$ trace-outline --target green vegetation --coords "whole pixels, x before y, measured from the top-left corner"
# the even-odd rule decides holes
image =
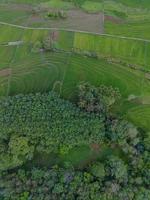
[[[150,200],[149,188],[150,184],[150,133],[150,35],[150,3],[146,0],[44,0],[1,0],[0,5],[0,108],[0,200],[137,200]]]
[[[93,13],[97,13],[98,12],[103,11],[103,4],[97,2],[85,1],[85,3],[81,6],[82,8],[83,9],[88,12]]]
[[[79,102],[78,104],[81,109],[85,109],[88,112],[103,113],[103,114],[108,112],[109,108],[121,98],[121,97],[120,93],[118,89],[113,89],[113,87],[107,87],[103,85],[97,88],[93,86],[93,87],[88,83],[84,83],[80,85],[79,86]]]
[[[76,171],[72,169],[64,169],[55,167],[51,169],[40,169],[36,168],[31,170],[20,170],[16,173],[12,173],[8,176],[4,176],[4,181],[2,185],[7,187],[4,200],[10,197],[13,199],[27,199],[31,197],[34,200],[39,199],[43,199],[48,200],[50,196],[52,200],[53,199],[85,199],[83,198],[94,200],[100,197],[100,199],[112,200],[114,199],[125,199],[129,197],[133,200],[134,196],[137,200],[146,198],[145,199],[149,200],[149,190],[140,186],[140,182],[142,181],[140,177],[135,182],[138,186],[138,191],[136,186],[127,185],[129,187],[120,187],[118,183],[114,181],[114,182],[107,181],[103,189],[103,193],[101,188],[105,178],[96,176],[91,173],[89,168],[84,172],[80,171]],[[116,163],[116,165],[119,164],[120,170],[124,168],[126,169],[126,166],[120,160],[120,163]],[[122,173],[124,180],[127,175]],[[115,167],[113,165],[114,169],[115,171]],[[15,196],[17,198],[12,198]],[[105,167],[109,168],[108,166]]]
[[[128,98],[131,94],[137,97],[147,98],[150,94],[149,80],[141,68],[145,70],[149,70],[149,43],[144,43],[143,41],[123,39],[115,37],[93,35],[87,34],[62,31],[36,30],[37,29],[29,30],[1,25],[1,35],[0,39],[1,44],[6,44],[10,41],[23,41],[23,44],[19,46],[1,46],[1,61],[0,66],[2,70],[5,69],[5,74],[0,77],[1,88],[0,92],[1,96],[19,94],[17,93],[44,92],[52,89],[65,98],[75,101],[76,97],[76,87],[81,81],[85,81],[97,86],[101,84],[110,85],[114,88],[119,88],[122,96],[121,102],[123,108],[121,110],[127,109],[125,111],[131,113],[134,106],[129,107],[124,104],[124,98]],[[142,120],[146,120],[145,116],[139,115]],[[137,102],[136,107],[141,106],[141,102]],[[50,48],[51,52],[47,51],[45,48]],[[149,123],[146,124],[148,131],[149,129]],[[130,104],[129,100],[126,105]],[[121,106],[119,104],[117,110]],[[14,34],[9,35],[10,32]],[[45,43],[45,47],[43,45]]]
[[[118,2],[125,4],[125,5],[133,7],[133,8],[136,7],[150,8],[150,5],[148,0],[141,0],[143,1],[139,0],[131,0],[133,1],[129,0],[115,0]]]
[[[105,31],[110,34],[124,36],[140,38],[146,39],[150,39],[150,34],[149,36],[150,28],[150,22],[144,21],[146,22],[135,22],[127,23],[117,24],[109,22],[106,22],[105,25]]]
[[[73,106],[73,105],[58,98],[56,94],[51,93],[40,95],[40,94],[24,96],[22,95],[12,97],[5,100],[2,100],[0,105],[1,125],[1,144],[2,142],[1,157],[0,170],[10,169],[20,165],[27,160],[32,158],[33,151],[45,151],[49,153],[54,152],[60,152],[64,154],[68,152],[72,147],[82,144],[89,144],[93,142],[100,143],[104,136],[104,131],[103,118],[94,117],[93,115],[89,115],[81,111]],[[7,142],[6,151],[4,151],[4,144],[6,140]],[[16,145],[19,141],[20,145]],[[17,106],[15,110],[16,104]]]
[[[149,35],[150,27],[150,9],[148,1],[132,1],[128,0],[130,1],[120,1],[121,3],[118,4],[119,1],[113,2],[112,1],[108,1],[108,3],[105,3],[105,14],[109,16],[105,16],[105,32],[110,34],[119,35],[130,37],[134,37],[146,39],[150,39]],[[129,4],[133,5],[131,7],[127,7],[131,5]],[[127,3],[131,2],[130,3],[130,4]]]
[[[47,7],[54,9],[62,9],[66,10],[74,8],[74,7],[73,3],[69,2],[65,1],[67,2],[60,0],[51,0],[46,2],[45,2],[41,4],[41,7],[44,7],[49,8]]]
[[[126,15],[126,19],[109,18],[109,20],[106,16],[105,21],[105,32],[110,34],[126,36],[133,37],[141,38],[145,39],[149,39],[150,21],[150,10],[148,9],[141,9],[143,8],[135,9],[125,9],[124,7],[124,12]],[[116,9],[117,12],[120,9]],[[111,13],[107,14],[110,15],[111,15]],[[122,9],[123,11],[123,8]]]
[[[54,19],[63,19],[67,18],[67,14],[63,11],[58,11],[56,12],[49,12],[47,13],[47,17]]]
[[[150,105],[140,105],[142,106],[134,107],[127,112],[127,118],[132,121],[132,122],[138,126],[142,127],[143,129],[150,130],[149,123],[150,125]]]
[[[32,198],[33,199],[47,199],[51,196],[51,199],[75,199],[77,194],[78,199],[87,198],[94,200],[100,195],[107,200],[117,198],[126,198],[129,194],[131,199],[138,198],[143,194],[148,200],[149,196],[149,191],[147,188],[149,184],[148,173],[148,168],[149,164],[148,160],[149,142],[147,134],[143,135],[131,124],[123,120],[113,119],[107,111],[102,115],[99,109],[95,112],[94,110],[88,110],[88,104],[83,111],[67,101],[60,99],[55,93],[39,94],[21,95],[6,98],[0,101],[0,157],[1,161],[0,166],[0,186],[1,196],[3,200],[12,199],[16,200]],[[79,98],[84,91],[87,101],[94,99],[89,90],[84,90],[84,85],[80,85]],[[101,89],[97,91],[96,99],[106,92]],[[105,87],[110,95],[110,99],[112,99],[111,94],[113,90]],[[95,94],[95,88],[91,85],[91,91]],[[40,161],[38,165],[35,159],[35,155]],[[97,101],[99,106],[102,103]]]
[[[75,33],[74,46],[74,48],[78,51],[84,51],[95,52],[97,53],[99,57],[113,57],[119,60],[124,61],[131,64],[142,65],[144,69],[149,70],[150,61],[149,60],[149,54],[150,42],[147,42],[123,38],[119,38],[111,36],[100,36],[88,34],[79,33]]]

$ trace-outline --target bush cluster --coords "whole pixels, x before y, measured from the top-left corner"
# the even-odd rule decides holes
[[[62,10],[57,10],[59,11],[50,11],[47,13],[47,17],[54,19],[66,19],[67,17],[67,13]]]

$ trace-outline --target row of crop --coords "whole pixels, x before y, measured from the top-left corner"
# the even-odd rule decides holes
[[[109,57],[113,57],[117,59],[124,60],[129,63],[134,64],[141,66],[143,66],[144,69],[149,70],[150,68],[150,42],[143,41],[131,39],[108,36],[87,34],[83,33],[75,33],[74,44],[74,48],[78,50],[79,51],[83,51],[96,52],[98,56]]]

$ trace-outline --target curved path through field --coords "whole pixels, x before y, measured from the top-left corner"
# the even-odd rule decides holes
[[[60,31],[58,30],[63,31],[75,32],[84,33],[98,35],[106,36],[111,37],[123,39],[134,40],[146,42],[149,42],[150,44],[150,40],[143,39],[139,38],[131,37],[120,36],[108,34],[98,33],[95,32],[95,33],[87,31],[81,31],[73,29],[68,29],[56,28],[40,27],[31,27],[19,25],[8,23],[1,21],[0,20],[0,25],[6,25],[18,28],[33,30],[55,30]]]

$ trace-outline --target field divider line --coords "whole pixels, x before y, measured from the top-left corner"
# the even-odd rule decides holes
[[[56,28],[40,27],[30,27],[26,26],[18,25],[13,24],[0,21],[0,25],[6,25],[14,27],[23,29],[36,30],[49,30],[64,31],[72,32],[81,33],[96,35],[103,36],[111,37],[116,38],[122,39],[133,40],[147,42],[149,42],[150,44],[150,40],[139,38],[134,37],[130,37],[115,35],[108,34],[102,33],[93,32],[87,31],[83,31],[74,29],[70,29]]]

